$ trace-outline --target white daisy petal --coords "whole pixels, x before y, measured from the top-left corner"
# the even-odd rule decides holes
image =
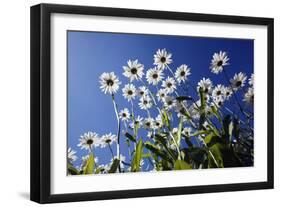
[[[156,68],[152,68],[147,71],[146,76],[147,81],[149,84],[156,85],[161,81],[162,81],[163,77],[163,73],[162,70],[159,69],[155,67]]]
[[[254,102],[254,88],[250,87],[252,88],[248,88],[247,92],[244,94],[244,99],[242,100],[249,104],[253,104]]]
[[[130,118],[130,114],[128,108],[124,108],[124,109],[120,111],[118,115],[119,115],[119,118],[123,121],[128,121]]]
[[[190,72],[190,68],[186,65],[184,64],[179,67],[177,69],[175,73],[175,78],[177,79],[178,83],[184,82],[188,79],[186,78],[191,74]]]
[[[123,74],[125,77],[129,78],[130,82],[132,82],[134,80],[140,80],[144,74],[143,69],[144,71],[144,67],[143,64],[138,63],[138,60],[133,60],[135,61],[128,60],[127,65],[129,66],[123,66],[124,71]]]
[[[110,93],[108,94],[113,94],[117,93],[118,90],[121,83],[118,78],[114,73],[115,72],[110,72],[112,73],[102,73],[100,77],[99,76],[100,81],[99,81],[101,85],[100,88],[105,94]]]
[[[134,85],[132,84],[126,84],[122,90],[124,98],[128,100],[128,101],[132,101],[130,100],[135,99],[136,93],[136,89]]]
[[[214,53],[213,58],[211,62],[210,68],[213,73],[217,74],[223,71],[224,67],[224,66],[229,65],[228,60],[229,62],[229,59],[226,52],[219,51],[221,52],[218,53]]]
[[[172,58],[171,60],[172,54],[167,52],[166,49],[162,49],[161,51],[159,48],[154,56],[154,65],[156,65],[158,69],[163,70],[168,66],[166,65],[168,65],[172,63]]]
[[[77,160],[77,156],[75,155],[76,153],[76,151],[75,151],[69,147],[68,150],[68,162],[72,163],[73,162]]]
[[[233,90],[237,90],[243,87],[244,86],[247,79],[247,77],[244,73],[240,72],[239,73],[234,75],[234,77],[230,80]]]
[[[90,132],[85,133],[82,135],[81,135],[79,140],[80,142],[77,146],[81,148],[82,149],[86,149],[90,150],[94,147],[96,147],[100,146],[100,138],[99,138],[97,133],[93,132],[88,131]]]
[[[162,88],[163,86],[168,94],[169,94],[173,93],[176,89],[177,88],[176,83],[176,81],[172,78],[168,76],[166,79],[167,80],[162,81]]]
[[[117,142],[117,136],[111,133],[107,134],[106,134],[101,137],[101,148],[108,147],[106,146],[113,144],[111,143]]]

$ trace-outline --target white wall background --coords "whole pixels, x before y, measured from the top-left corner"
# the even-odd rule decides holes
[[[71,0],[67,1],[59,0],[56,1],[52,0],[8,1],[1,1],[0,24],[1,22],[0,43],[0,145],[0,206],[34,206],[38,205],[29,200],[29,97],[29,6],[42,2],[47,3],[78,4],[83,5],[118,7],[144,9],[167,10],[189,12],[223,14],[252,16],[275,17],[275,136],[275,189],[271,190],[234,192],[162,197],[129,199],[109,201],[101,201],[77,203],[70,203],[56,204],[52,206],[101,206],[105,207],[110,206],[149,206],[156,205],[161,206],[186,205],[209,206],[207,207],[216,206],[241,206],[268,205],[275,203],[281,202],[281,179],[280,181],[281,166],[280,162],[281,154],[279,149],[281,133],[280,127],[281,121],[281,114],[280,107],[281,101],[279,93],[281,89],[281,83],[277,77],[281,77],[281,72],[279,69],[281,66],[280,54],[281,44],[281,19],[280,6],[277,1],[271,0],[264,1],[258,0],[255,1],[237,0],[228,1],[224,0],[189,0],[191,1],[183,0],[137,0],[98,0],[94,1],[86,0]]]

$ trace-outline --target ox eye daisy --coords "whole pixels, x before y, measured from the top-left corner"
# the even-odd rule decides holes
[[[226,87],[220,84],[219,84],[213,89],[212,93],[212,97],[214,98],[219,97],[225,97],[226,89]]]
[[[101,83],[100,89],[106,94],[113,94],[117,93],[118,90],[121,83],[118,78],[114,73],[114,72],[109,73],[105,73],[105,72],[101,74],[100,79],[100,85]]]
[[[244,73],[240,72],[239,73],[234,75],[234,76],[230,81],[233,89],[236,90],[237,90],[243,87],[244,86],[247,79],[247,77]]]
[[[157,96],[158,101],[163,101],[164,99],[167,95],[167,91],[164,89],[159,89],[156,96]]]
[[[152,100],[148,97],[150,96],[147,96],[143,97],[140,99],[139,106],[141,109],[146,110],[152,107]]]
[[[174,98],[170,96],[166,96],[164,100],[164,106],[167,107],[165,108],[169,110],[174,108],[175,106],[175,99]]]
[[[93,132],[92,132],[88,131],[90,132],[85,133],[82,135],[80,137],[79,141],[80,141],[78,145],[76,145],[82,149],[85,149],[92,150],[93,147],[98,147],[100,144],[100,138],[99,138],[97,133]]]
[[[130,114],[128,108],[125,108],[121,110],[118,115],[119,115],[119,118],[123,121],[128,121],[130,118]]]
[[[205,91],[203,92],[207,94],[211,93],[212,87],[213,86],[212,82],[208,77],[207,79],[203,77],[203,79],[198,82],[198,84],[197,89],[199,93],[199,89],[202,88],[202,90]]]
[[[159,69],[155,67],[156,68],[152,68],[147,71],[146,76],[147,81],[149,84],[156,85],[161,81],[162,81],[163,77],[163,72]]]
[[[117,141],[117,136],[111,133],[107,134],[106,134],[101,137],[101,148],[103,148],[107,146],[112,144]]]
[[[144,67],[143,64],[139,63],[138,64],[138,60],[133,60],[135,61],[129,60],[127,62],[127,66],[123,66],[124,71],[123,74],[125,77],[129,78],[130,82],[132,82],[134,80],[140,80],[144,74],[143,69],[144,71]]]
[[[254,74],[252,73],[250,78],[249,79],[248,83],[250,84],[248,85],[254,86]]]
[[[223,67],[230,64],[228,63],[229,59],[226,52],[219,51],[221,52],[217,53],[214,53],[213,58],[211,62],[210,68],[213,73],[217,74],[223,71]]]
[[[154,126],[154,119],[152,118],[146,118],[145,120],[144,118],[143,127],[146,129],[152,129]]]
[[[252,88],[248,88],[248,89],[244,96],[243,101],[244,101],[249,104],[253,104],[254,102],[254,89]]]
[[[170,94],[174,92],[175,91],[177,87],[176,85],[176,81],[172,78],[168,76],[162,83],[162,87],[164,87],[167,93]]]
[[[158,49],[155,55],[154,56],[154,65],[156,65],[158,69],[163,70],[167,67],[167,65],[171,64],[172,62],[172,58],[171,60],[172,54],[167,52],[165,48],[163,49]]]
[[[162,119],[161,114],[157,114],[159,115],[155,118],[154,125],[154,129],[158,129],[162,127],[163,126],[163,122]]]
[[[75,151],[71,148],[69,146],[68,151],[68,155],[67,153],[68,161],[69,162],[71,163],[77,160],[77,156],[75,155],[76,153],[76,151]]]
[[[190,72],[190,68],[186,65],[184,64],[179,67],[177,69],[175,73],[175,77],[178,82],[179,83],[184,82],[188,79],[186,78],[191,74]]]
[[[137,90],[137,93],[139,97],[147,96],[149,92],[148,93],[148,89],[144,86],[140,86]]]
[[[130,127],[133,129],[137,127],[138,127],[138,128],[142,126],[143,122],[143,118],[138,115],[135,119],[135,120],[130,123]]]
[[[126,84],[123,89],[122,88],[124,98],[128,100],[129,101],[130,101],[135,98],[136,94],[136,89],[134,85],[132,84]]]

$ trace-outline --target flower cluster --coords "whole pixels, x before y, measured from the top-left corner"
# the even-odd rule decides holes
[[[128,60],[123,69],[123,75],[129,81],[123,85],[118,76],[113,72],[105,72],[100,75],[100,88],[103,93],[111,96],[116,118],[117,130],[116,135],[111,133],[100,136],[95,132],[87,132],[80,137],[78,147],[89,151],[89,155],[82,158],[82,166],[73,167],[73,162],[78,159],[71,147],[68,150],[69,174],[113,173],[117,172],[156,171],[168,170],[249,166],[253,165],[253,117],[254,89],[254,73],[248,78],[244,72],[235,73],[232,78],[227,77],[230,58],[226,52],[221,51],[214,53],[210,65],[210,72],[221,77],[222,82],[215,84],[210,78],[204,77],[194,85],[191,81],[191,67],[186,64],[179,65],[173,71],[172,66],[172,54],[165,49],[158,49],[154,55],[152,67],[145,70],[145,66],[137,60]],[[107,164],[99,164],[94,152],[97,147],[110,149],[112,160]],[[118,108],[115,97],[121,92],[124,99],[128,102],[129,106]],[[126,143],[129,151],[129,159],[120,153],[120,143]]]

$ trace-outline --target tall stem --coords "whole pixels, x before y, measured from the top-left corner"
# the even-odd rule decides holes
[[[117,121],[117,146],[116,144],[117,148],[116,150],[117,152],[117,157],[120,162],[120,128],[121,130],[120,120],[118,115],[117,104],[116,105],[114,94],[112,94],[112,99],[114,108]],[[121,168],[119,164],[118,170],[119,168],[119,172],[121,172]]]
[[[113,151],[109,143],[108,142],[108,146],[110,150],[112,157],[113,160],[114,158],[114,156]]]

